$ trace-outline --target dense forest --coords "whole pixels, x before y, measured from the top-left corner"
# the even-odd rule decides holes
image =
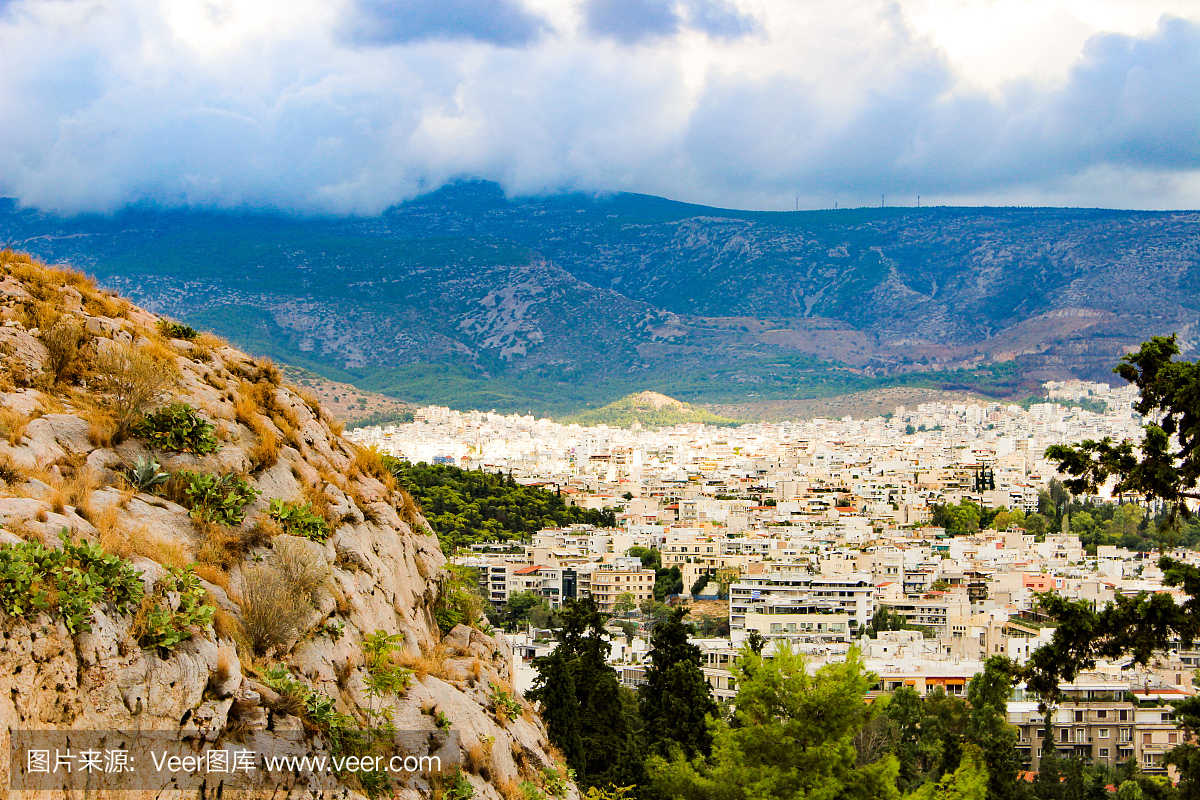
[[[487,541],[525,541],[538,530],[578,523],[585,523],[601,527],[612,527],[616,525],[615,512],[581,508],[567,503],[558,492],[519,484],[510,476],[482,471],[470,471],[447,465],[416,464],[387,457],[386,462],[398,481],[414,498],[437,535],[444,551],[448,553],[472,543]]]

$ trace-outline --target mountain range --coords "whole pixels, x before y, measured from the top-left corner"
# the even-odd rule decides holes
[[[881,386],[911,385],[969,389],[1000,397],[1025,397],[1046,379],[1108,379],[1119,355],[1153,334],[1176,332],[1185,354],[1195,351],[1200,313],[1200,213],[1038,208],[895,208],[776,212],[718,209],[631,194],[507,198],[495,183],[467,182],[450,185],[370,218],[305,218],[243,213],[132,208],[110,216],[61,217],[9,204],[0,206],[0,243],[79,268],[147,308],[220,333],[248,349],[337,380],[415,402],[560,414],[601,406],[633,391],[653,390],[694,402],[722,403],[829,396]]]

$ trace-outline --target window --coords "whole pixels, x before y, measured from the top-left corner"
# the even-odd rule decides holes
[[[1096,715],[1097,719],[1107,719],[1107,710],[1103,709],[1096,710]]]
[[[1063,728],[1060,732],[1060,742],[1065,743],[1069,742],[1069,729]]]
[[[1142,740],[1143,745],[1148,745],[1152,744],[1152,733],[1143,733],[1143,742]]]
[[[1120,728],[1118,732],[1120,742],[1132,742],[1132,729],[1128,728]]]
[[[1106,739],[1110,738],[1110,732],[1108,728],[1099,728],[1097,732],[1098,738],[1102,739]]]
[[[1085,734],[1087,729],[1081,728],[1074,729],[1073,741],[1076,743],[1082,743],[1086,741]]]
[[[1099,758],[1105,758],[1109,757],[1109,748],[1099,748]]]
[[[1178,744],[1178,733],[1168,733],[1168,743],[1173,744]]]
[[[1074,721],[1078,723],[1084,721],[1084,716],[1085,712],[1082,710],[1074,710]]]
[[[1119,721],[1128,721],[1128,710],[1119,710]]]

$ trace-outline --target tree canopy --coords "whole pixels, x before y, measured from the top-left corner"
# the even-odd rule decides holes
[[[687,759],[678,749],[670,759],[652,755],[646,765],[656,788],[667,796],[694,800],[765,800],[769,798],[821,797],[869,800],[893,800],[900,796],[896,786],[898,763],[890,753],[868,764],[859,764],[853,738],[879,711],[862,700],[876,677],[865,671],[857,650],[850,650],[845,661],[829,663],[809,675],[805,658],[783,645],[769,661],[745,646],[732,669],[739,688],[732,721],[712,720],[709,728],[713,739],[712,756]]]
[[[398,481],[418,503],[446,552],[475,542],[492,541],[526,540],[538,530],[578,523],[591,524],[600,527],[615,527],[615,512],[583,508],[566,503],[559,493],[538,487],[521,485],[508,476],[476,470],[470,471],[447,465],[430,465],[387,458],[386,462]]]

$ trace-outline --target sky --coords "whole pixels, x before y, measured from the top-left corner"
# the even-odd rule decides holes
[[[456,179],[497,180],[510,195],[634,191],[716,206],[782,210],[874,205],[1031,205],[1172,209],[1200,209],[1200,0],[0,0],[0,193],[28,206],[61,213],[113,211],[132,203],[194,208],[274,209],[305,214],[372,214]]]

